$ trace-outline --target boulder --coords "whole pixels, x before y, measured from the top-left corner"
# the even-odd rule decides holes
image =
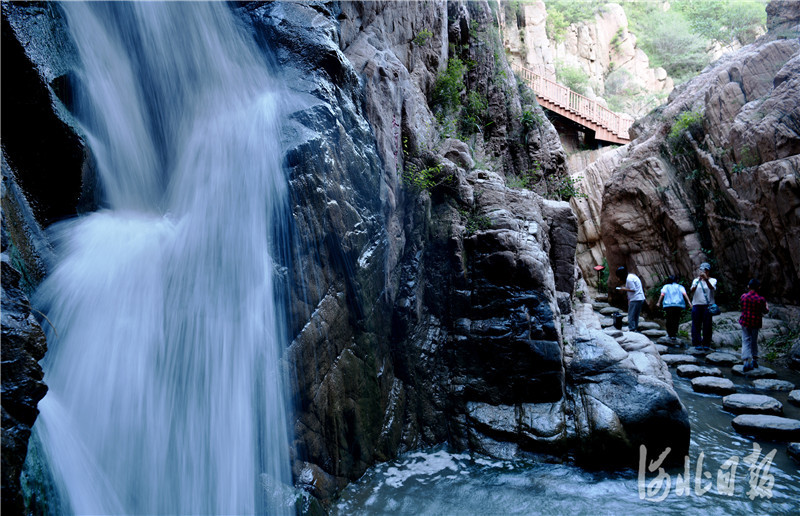
[[[722,399],[724,409],[735,414],[765,414],[778,415],[782,414],[782,405],[780,401],[770,396],[754,394],[737,393],[726,396]]]
[[[753,385],[757,390],[776,391],[790,391],[794,389],[795,385],[789,381],[773,379],[757,379],[753,381]]]
[[[737,364],[732,367],[732,372],[737,375],[742,376],[749,378],[776,378],[777,374],[774,370],[763,366],[744,372],[742,364]]]
[[[685,354],[665,354],[661,356],[661,357],[665,363],[671,366],[675,366],[683,364],[695,364],[698,362],[698,358]]]
[[[788,395],[788,401],[789,401],[794,404],[799,405],[800,405],[800,390],[792,390]]]
[[[735,385],[729,379],[710,376],[703,376],[699,377],[696,377],[691,380],[693,390],[697,392],[710,394],[725,395],[733,393],[736,391]]]
[[[722,372],[717,367],[708,367],[691,364],[684,364],[678,366],[676,370],[678,376],[686,378],[695,378],[701,376],[722,377]]]
[[[737,432],[759,438],[783,441],[790,441],[800,439],[800,420],[792,419],[771,415],[749,414],[743,414],[733,418],[732,425]]]
[[[739,361],[739,357],[729,353],[715,352],[707,355],[705,358],[707,362],[719,365],[728,366],[733,365]]]

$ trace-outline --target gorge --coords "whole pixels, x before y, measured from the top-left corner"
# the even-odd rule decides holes
[[[649,280],[672,269],[689,276],[710,248],[732,290],[742,267],[769,280],[786,318],[793,318],[798,280],[798,196],[797,8],[787,1],[770,3],[770,33],[672,93],[669,103],[636,124],[636,141],[609,153],[581,173],[595,188],[586,199],[561,200],[558,191],[570,171],[560,137],[530,91],[516,80],[503,50],[494,2],[309,2],[58,4],[3,3],[3,510],[13,513],[273,513],[330,509],[337,495],[376,464],[437,445],[506,461],[541,459],[593,467],[638,467],[640,448],[673,450],[669,459],[680,466],[690,447],[690,412],[654,344],[640,334],[617,339],[601,327],[588,298],[596,263],[634,263]],[[679,112],[703,111],[701,125],[679,134],[681,154],[664,141]],[[456,108],[441,94],[461,62]],[[703,169],[704,188],[666,181]],[[511,179],[527,174],[538,181],[529,188],[512,188]],[[27,451],[26,495],[18,487]],[[763,185],[743,195],[736,183]]]

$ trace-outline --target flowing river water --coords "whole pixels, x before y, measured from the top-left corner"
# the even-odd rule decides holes
[[[278,359],[286,341],[284,303],[280,302],[274,260],[283,250],[281,232],[287,212],[287,183],[280,161],[278,117],[283,97],[251,35],[242,30],[225,2],[60,3],[79,57],[74,113],[88,142],[102,189],[102,209],[51,228],[58,258],[52,272],[34,296],[35,305],[47,314],[49,351],[43,365],[49,392],[41,402],[30,461],[46,464],[52,490],[47,501],[51,514],[246,514],[290,511],[278,493],[291,482],[286,407]]]
[[[673,374],[674,385],[689,413],[692,431],[688,465],[688,486],[679,482],[687,477],[685,467],[665,469],[660,477],[658,467],[649,468],[657,456],[645,455],[645,466],[639,470],[617,472],[585,470],[568,463],[560,464],[546,460],[499,460],[462,453],[441,447],[406,454],[394,461],[376,466],[344,491],[333,512],[342,515],[424,515],[551,514],[589,515],[606,514],[709,514],[713,515],[772,514],[800,514],[800,474],[797,463],[786,454],[786,443],[755,440],[736,434],[731,425],[732,415],[722,410],[721,397],[695,393],[688,380]],[[773,393],[784,405],[786,417],[800,418],[800,408],[786,402],[786,393]],[[755,392],[747,379],[732,377],[740,392]],[[781,369],[781,377],[799,383],[800,375]],[[758,456],[754,456],[754,443],[760,447]],[[728,377],[731,369],[723,367]]]

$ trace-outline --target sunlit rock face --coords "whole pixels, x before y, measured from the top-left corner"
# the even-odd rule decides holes
[[[743,291],[749,277],[759,277],[774,302],[800,303],[800,261],[800,189],[798,179],[800,144],[798,90],[800,86],[796,8],[785,3],[770,8],[770,25],[776,28],[753,44],[727,56],[672,94],[670,102],[634,126],[637,137],[621,160],[610,155],[615,172],[603,180],[599,163],[586,173],[605,185],[598,225],[610,265],[634,265],[645,282],[675,273],[691,278],[699,263],[710,260],[730,301],[734,293]],[[694,116],[698,122],[669,135],[679,116]]]

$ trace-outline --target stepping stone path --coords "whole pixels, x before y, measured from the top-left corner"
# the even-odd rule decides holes
[[[789,392],[787,400],[791,403],[800,406],[800,389],[796,390],[793,383],[777,379],[777,372],[764,366],[744,373],[739,350],[726,347],[715,350],[697,350],[685,338],[670,339],[659,324],[640,318],[639,327],[640,334],[649,338],[665,363],[671,367],[676,367],[677,376],[690,380],[693,390],[700,393],[722,395],[722,409],[737,415],[732,421],[733,429],[744,435],[789,442],[786,453],[800,462],[800,420],[782,417],[783,405],[779,400],[764,394],[736,393],[736,385],[729,379],[723,377],[723,371],[718,366],[731,368],[731,373],[751,380],[755,390]],[[592,305],[606,334],[617,340],[624,349],[631,348],[631,334],[627,330],[627,315],[625,311],[609,305],[607,295],[597,295]],[[624,325],[622,331],[613,328],[614,318],[610,315],[620,313]]]
[[[754,387],[759,390],[776,391],[792,391],[796,386],[792,383],[787,381],[774,379],[758,379],[753,381]]]
[[[732,372],[737,375],[744,376],[750,378],[777,378],[777,373],[773,370],[769,368],[761,366],[746,372],[743,371],[743,364],[737,364],[732,367]]]
[[[736,392],[736,388],[732,381],[728,379],[709,376],[702,376],[691,379],[692,389],[696,392],[711,394],[724,395],[730,394]]]
[[[697,358],[689,355],[683,354],[665,354],[661,357],[665,363],[670,366],[675,366],[683,364],[695,364],[698,362]]]
[[[678,376],[686,378],[695,378],[701,376],[723,377],[721,370],[715,367],[707,367],[690,364],[686,364],[677,366],[677,372]]]
[[[772,415],[742,414],[733,419],[732,424],[735,430],[741,434],[754,436],[762,438],[786,441],[792,441],[800,438],[800,420],[781,417]]]
[[[732,365],[740,361],[739,358],[734,355],[729,353],[714,352],[709,354],[705,357],[708,362],[719,365]]]
[[[728,411],[737,414],[761,414],[778,415],[782,414],[782,403],[776,399],[767,395],[737,393],[726,396],[722,399],[723,408]]]

